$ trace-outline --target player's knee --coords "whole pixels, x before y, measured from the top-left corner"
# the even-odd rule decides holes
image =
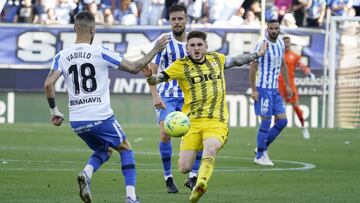
[[[269,130],[270,128],[271,122],[271,118],[265,118],[261,120],[260,129],[265,130]]]
[[[130,142],[128,140],[124,140],[120,145],[115,148],[115,150],[118,150],[116,151],[121,152],[125,150],[132,150],[132,148]]]
[[[184,174],[185,174],[191,171],[192,168],[191,165],[186,163],[186,162],[179,160],[178,163],[178,168],[179,172],[183,173]]]
[[[288,121],[286,118],[282,118],[284,119],[279,119],[277,120],[275,126],[276,124],[277,128],[281,129],[280,130],[284,129],[287,125]]]
[[[160,135],[160,138],[162,142],[169,142],[171,140],[169,135],[167,135],[165,131],[162,131]]]

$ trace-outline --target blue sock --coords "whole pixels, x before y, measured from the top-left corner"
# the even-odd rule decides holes
[[[135,187],[136,183],[136,174],[135,163],[134,154],[132,150],[125,150],[121,152],[120,153],[121,162],[122,172],[125,179],[125,185],[131,185]]]
[[[203,151],[198,151],[196,157],[194,164],[191,171],[193,173],[197,173],[199,169],[201,163],[202,155]]]
[[[268,137],[268,134],[271,123],[271,119],[263,119],[261,122],[260,126],[258,130],[257,139],[257,152],[256,157],[257,159],[261,157],[263,155],[263,151],[266,150],[267,145],[266,145]]]
[[[287,119],[278,119],[273,127],[270,129],[268,138],[267,143],[267,147],[277,138],[282,130],[283,129],[286,127],[287,123]]]
[[[102,164],[106,162],[109,158],[110,157],[108,152],[102,151],[95,151],[91,156],[88,161],[87,164],[93,166],[94,171],[92,172],[96,172],[99,169]]]
[[[160,141],[159,145],[159,149],[162,161],[164,173],[164,176],[168,176],[172,175],[171,165],[172,150],[172,146],[171,141],[165,142]]]

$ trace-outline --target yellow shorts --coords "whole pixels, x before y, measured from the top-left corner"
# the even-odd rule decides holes
[[[215,120],[203,118],[199,118],[201,119],[191,119],[190,122],[190,128],[188,132],[181,138],[180,149],[181,150],[202,150],[203,148],[203,141],[207,138],[216,138],[222,143],[222,147],[227,141],[228,137],[228,131],[229,131],[227,123],[220,122]]]

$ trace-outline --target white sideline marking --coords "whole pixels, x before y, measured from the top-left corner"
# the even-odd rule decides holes
[[[27,167],[21,168],[22,167],[8,168],[8,166],[13,162],[23,162],[27,164],[40,163],[45,163],[68,164],[77,164],[81,165],[83,162],[70,161],[66,161],[40,160],[28,160],[8,159],[0,159],[0,171],[78,171],[80,168],[31,168]],[[272,160],[276,163],[284,163],[291,164],[299,166],[299,167],[278,168],[274,167],[263,168],[257,168],[261,166],[257,166],[253,168],[245,167],[225,167],[217,166],[215,170],[218,172],[246,172],[269,171],[300,171],[309,170],[315,168],[316,166],[312,164],[308,163],[294,161],[282,160]],[[80,149],[41,148],[15,147],[0,147],[0,151],[9,150],[20,150],[51,151],[77,152],[91,152],[90,150]],[[219,156],[216,158],[221,159],[246,160],[253,161],[253,158],[240,157],[226,156]],[[163,170],[161,168],[157,169],[145,168],[137,168],[138,171],[158,172]],[[153,155],[159,156],[158,152],[150,152],[138,151],[134,154]],[[160,166],[160,164],[143,164],[137,163],[138,166],[143,166],[147,167],[154,166]],[[102,171],[117,172],[121,169],[104,169],[103,167]],[[109,162],[106,164],[117,165],[120,163],[114,162]],[[178,156],[178,153],[173,155]]]

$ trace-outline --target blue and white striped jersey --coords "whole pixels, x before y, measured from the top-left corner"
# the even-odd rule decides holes
[[[70,47],[61,51],[54,57],[51,68],[52,70],[56,70],[61,72],[64,78],[68,93],[69,101],[69,121],[81,121],[104,120],[113,115],[113,111],[110,105],[109,82],[108,76],[109,68],[117,69],[119,66],[123,58],[119,53],[111,51],[101,46],[98,46],[86,44],[75,44]]]
[[[160,72],[164,70],[168,67],[176,60],[184,57],[187,55],[186,48],[186,43],[184,42],[180,42],[175,39],[172,32],[171,32],[166,35],[169,35],[169,42],[164,50],[156,55],[152,61],[152,63],[157,64],[158,66],[158,72]],[[183,97],[183,93],[178,84],[177,80],[173,80],[166,83],[164,82],[157,85],[157,89],[159,93],[160,96],[165,97],[174,97],[181,98]]]
[[[264,41],[268,42],[268,47],[266,52],[265,55],[257,59],[257,60],[259,64],[258,68],[256,86],[258,87],[270,89],[277,89],[278,87],[278,77],[281,70],[281,66],[284,55],[285,50],[285,46],[283,40],[278,38],[275,43],[273,43],[266,38],[257,43],[255,50],[257,52],[260,48]]]

